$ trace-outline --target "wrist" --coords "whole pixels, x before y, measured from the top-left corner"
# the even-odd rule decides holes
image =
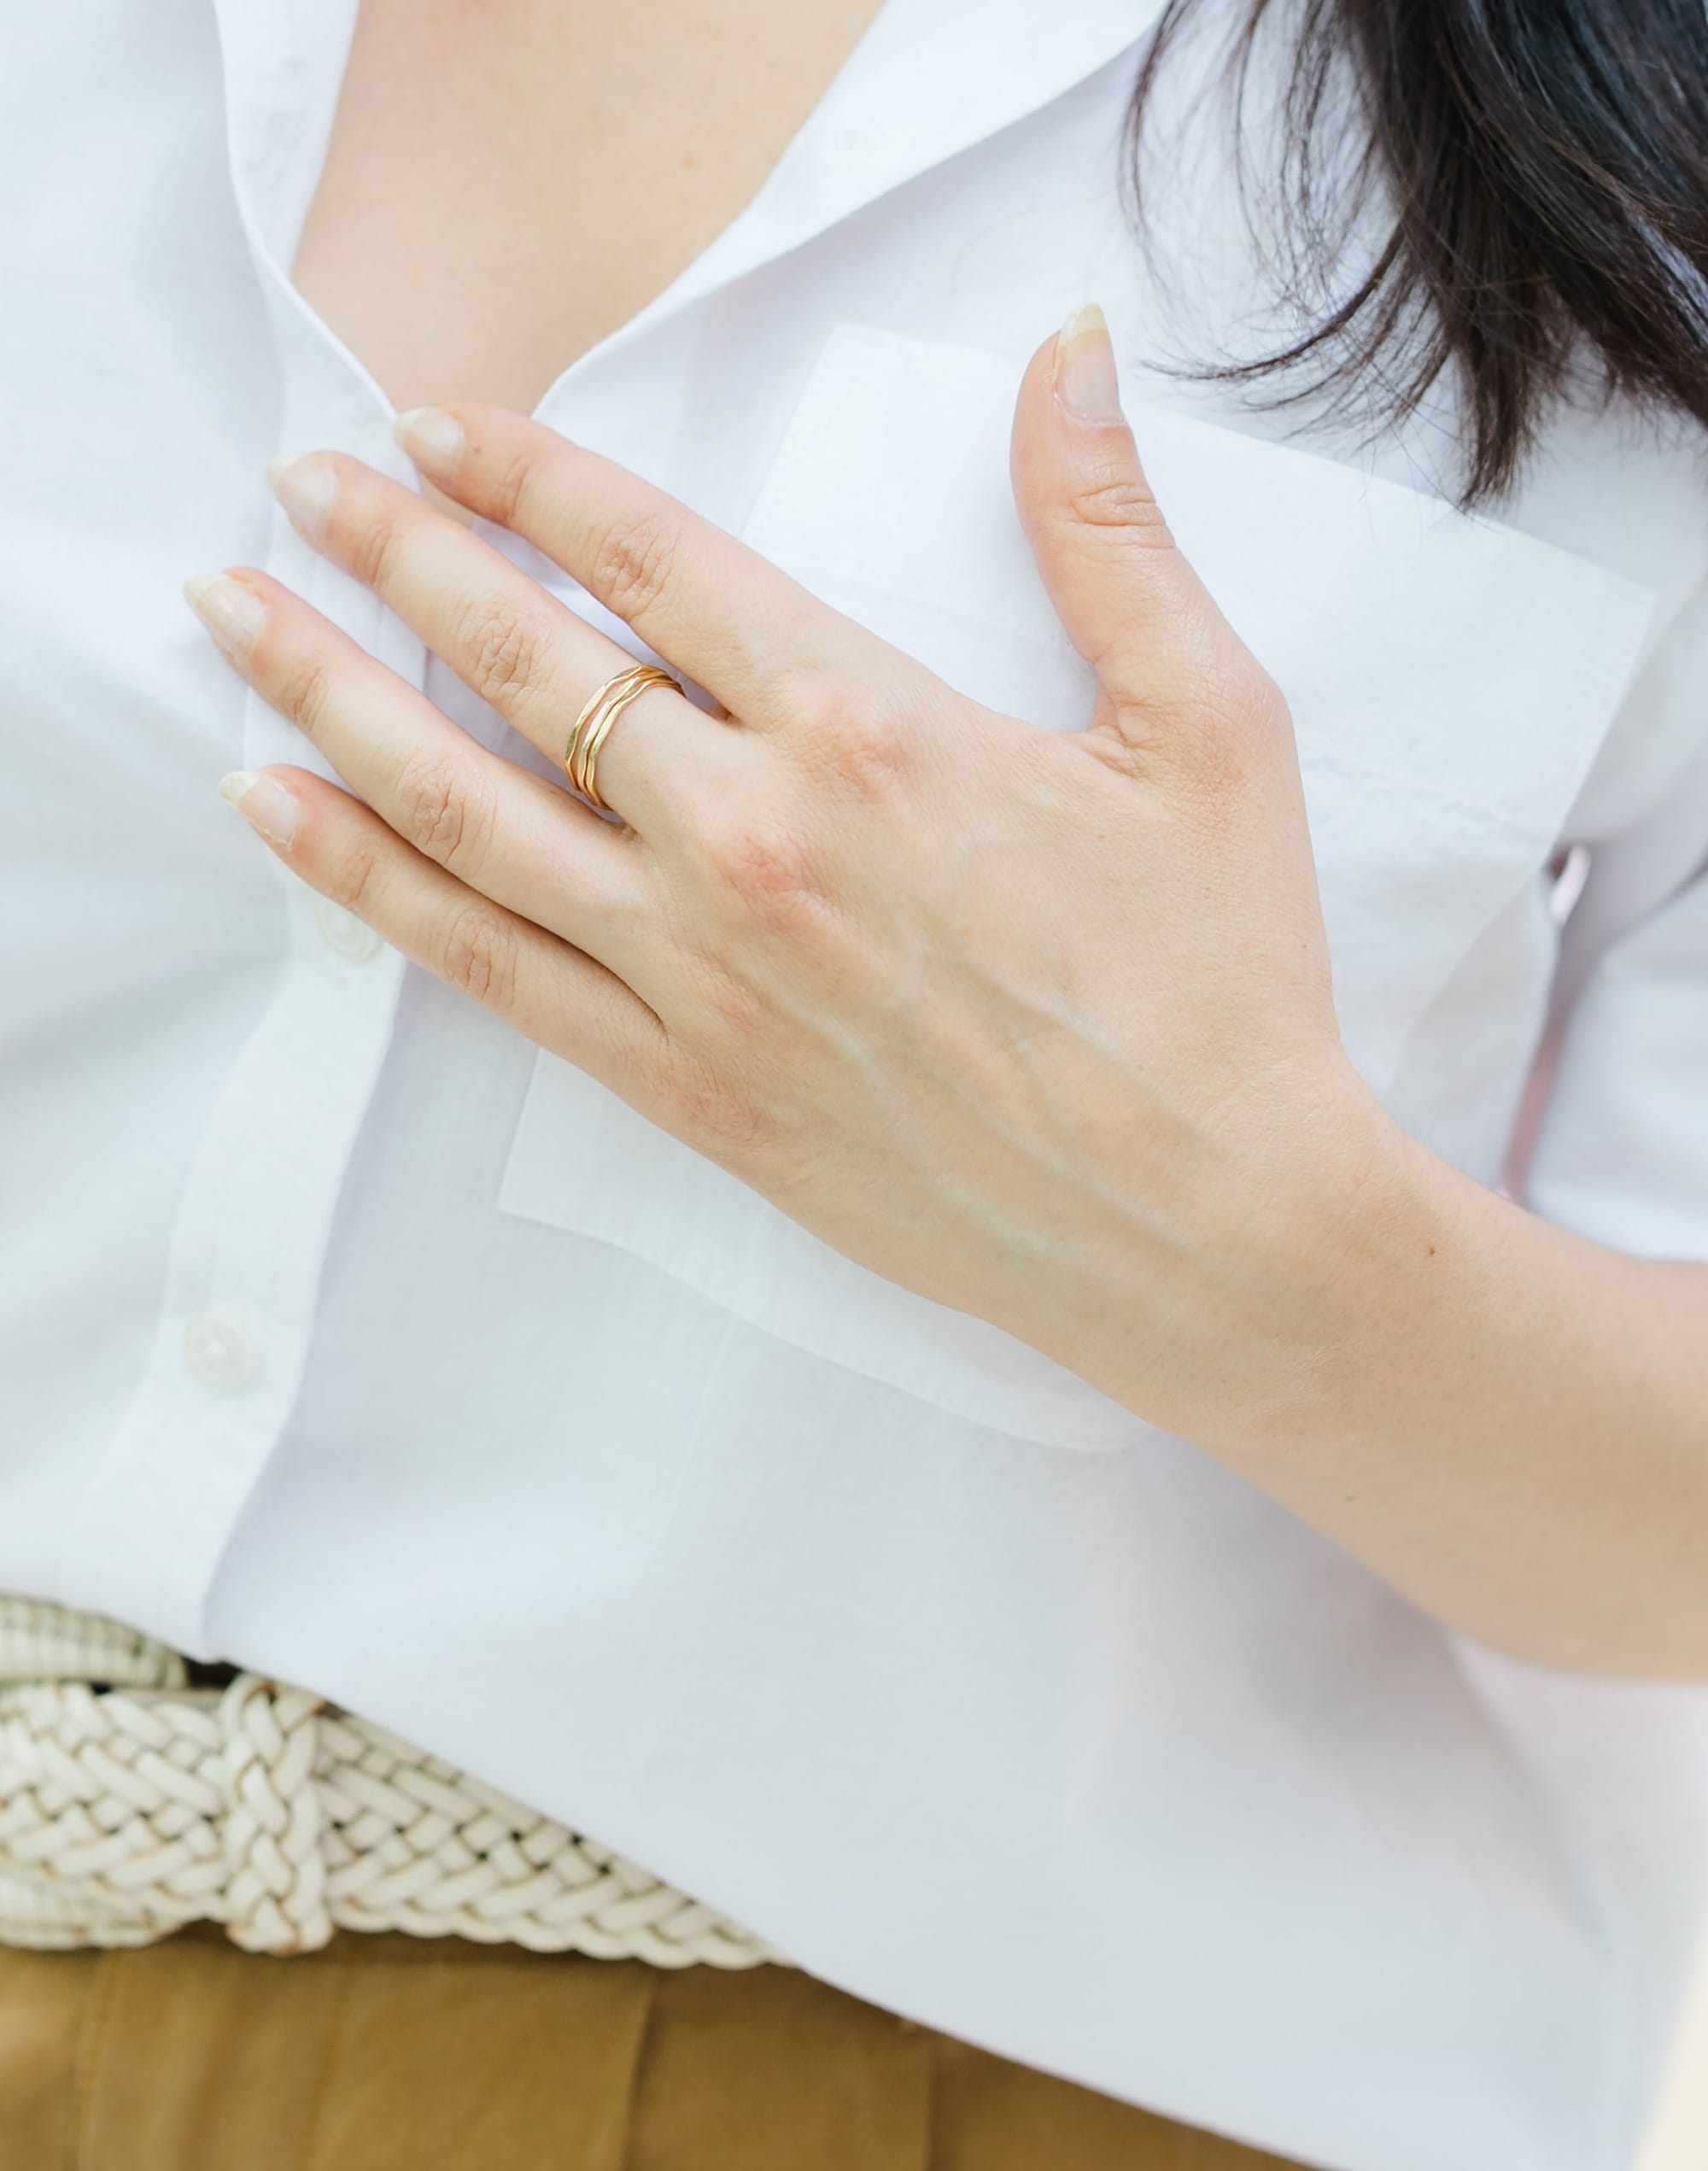
[[[1454,1173],[1401,1129],[1337,1049],[1331,1061],[1269,1082],[1261,1102],[1198,1140],[1173,1209],[1134,1214],[1112,1275],[1108,1250],[1095,1301],[1074,1305],[1065,1332],[1029,1338],[1149,1422],[1192,1440],[1236,1466],[1284,1453],[1290,1443],[1360,1429],[1372,1398],[1379,1399],[1416,1286],[1446,1249],[1441,1176]]]
[[[1493,1420],[1543,1316],[1551,1333],[1571,1335],[1571,1308],[1545,1301],[1561,1276],[1560,1246],[1588,1251],[1442,1158],[1401,1128],[1348,1066],[1348,1083],[1296,1184],[1294,1228],[1264,1280],[1265,1303],[1250,1325],[1259,1366],[1193,1437],[1271,1489],[1289,1493],[1284,1469],[1338,1467],[1352,1486],[1375,1485],[1391,1457],[1441,1451],[1447,1437],[1463,1442]]]
[[[1450,1275],[1458,1246],[1449,1239],[1450,1208],[1442,1179],[1454,1173],[1400,1127],[1348,1062],[1325,1082],[1247,1227],[1250,1241],[1248,1308],[1237,1328],[1240,1361],[1229,1361],[1197,1437],[1230,1460],[1271,1460],[1296,1447],[1369,1435],[1401,1390],[1396,1366],[1402,1349]]]

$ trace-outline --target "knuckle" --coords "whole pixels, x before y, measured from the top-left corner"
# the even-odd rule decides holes
[[[1173,547],[1173,540],[1161,511],[1144,479],[1124,464],[1114,462],[1092,465],[1075,477],[1068,494],[1067,509],[1076,521],[1086,525],[1118,530],[1140,544],[1167,549]]]
[[[898,706],[869,688],[854,688],[841,680],[805,685],[792,705],[800,728],[798,740],[816,780],[862,797],[881,797],[914,774],[918,750]]]
[[[466,612],[457,635],[456,652],[463,660],[463,672],[472,690],[488,705],[500,709],[518,693],[531,689],[538,671],[539,644],[535,632],[506,607],[490,600],[472,605]]]
[[[456,758],[434,754],[412,761],[401,774],[395,788],[396,828],[405,840],[435,861],[449,867],[467,866],[482,857],[491,826],[491,795],[467,765]]]
[[[402,542],[402,532],[396,519],[389,514],[376,513],[352,526],[344,541],[347,569],[363,584],[382,593],[390,585]]]
[[[679,524],[667,512],[651,510],[612,525],[600,536],[595,548],[589,585],[616,614],[632,623],[651,612],[660,601],[670,582],[680,541]]]
[[[332,870],[328,887],[332,900],[359,917],[368,919],[377,905],[383,875],[383,861],[380,854],[368,847],[358,846]]]
[[[442,938],[438,964],[440,976],[453,988],[503,1015],[513,1009],[518,976],[518,944],[514,928],[496,909],[482,901],[460,904],[448,922]]]
[[[524,445],[509,449],[496,460],[486,479],[483,502],[490,505],[490,517],[502,525],[514,527],[535,488],[537,477],[537,462],[532,449]]]
[[[717,878],[751,910],[768,917],[787,916],[800,909],[816,907],[822,897],[812,857],[804,840],[788,825],[759,809],[725,812],[709,830],[704,841],[709,860]]]
[[[330,669],[325,658],[307,650],[278,658],[272,677],[272,698],[275,706],[308,736],[313,738],[326,715],[330,702],[331,683]]]

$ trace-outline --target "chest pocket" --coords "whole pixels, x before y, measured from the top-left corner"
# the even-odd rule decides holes
[[[1286,693],[1295,718],[1333,962],[1337,1010],[1348,1052],[1378,1093],[1387,1086],[1407,1036],[1478,936],[1542,867],[1629,677],[1652,606],[1648,592],[1555,547],[1326,460],[1152,407],[1134,417],[1148,471],[1182,547],[1234,625]],[[1009,493],[1006,449],[1018,370],[1004,358],[845,325],[827,342],[744,531],[747,540],[816,593],[981,701],[1050,729],[1079,729],[1091,710],[1091,677],[1059,630],[1020,530]],[[921,1299],[840,1258],[722,1171],[654,1129],[568,1064],[539,1056],[502,1183],[502,1208],[633,1251],[749,1325],[961,1415],[1028,1438],[1083,1448],[1113,1447],[1133,1434],[1134,1419],[1054,1365],[983,1323]]]

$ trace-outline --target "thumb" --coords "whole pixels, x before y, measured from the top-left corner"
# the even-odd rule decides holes
[[[1114,354],[1102,310],[1093,306],[1077,309],[1029,364],[1018,397],[1011,447],[1011,472],[1016,505],[1043,580],[1066,632],[1099,676],[1101,720],[1115,722],[1129,737],[1160,709],[1175,710],[1207,683],[1225,678],[1231,650],[1250,660],[1177,547],[1152,494],[1120,404]]]

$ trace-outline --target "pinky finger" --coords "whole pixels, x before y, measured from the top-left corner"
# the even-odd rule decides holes
[[[290,768],[235,772],[221,781],[220,790],[279,857],[313,888],[353,913],[407,957],[490,1009],[528,1039],[566,1059],[643,1109],[653,1097],[668,1056],[668,1038],[657,1014],[605,967],[537,924],[494,903],[412,847],[363,803],[311,772]]]

